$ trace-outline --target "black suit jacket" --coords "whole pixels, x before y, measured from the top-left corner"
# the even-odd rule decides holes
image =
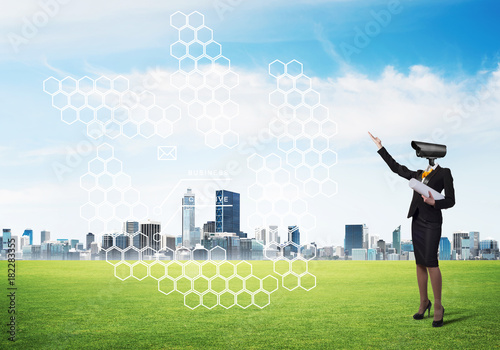
[[[455,198],[453,180],[450,169],[446,168],[442,168],[438,165],[426,178],[424,183],[438,192],[445,191],[445,199],[435,201],[435,206],[431,206],[424,202],[422,197],[418,192],[414,191],[408,214],[408,218],[413,216],[418,208],[419,216],[423,219],[431,222],[442,223],[442,216],[441,209],[445,209],[453,207],[455,203]],[[378,152],[383,159],[388,165],[393,172],[408,180],[415,178],[420,181],[422,177],[423,170],[412,171],[396,162],[383,146]]]

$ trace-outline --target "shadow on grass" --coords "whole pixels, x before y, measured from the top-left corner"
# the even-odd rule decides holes
[[[450,319],[446,319],[446,315],[445,313],[445,317],[444,324],[442,325],[452,324],[450,323],[458,322],[471,318],[471,316],[465,316],[457,317]]]

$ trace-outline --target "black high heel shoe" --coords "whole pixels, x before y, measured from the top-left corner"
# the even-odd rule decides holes
[[[413,317],[414,319],[418,320],[423,319],[426,311],[428,311],[428,318],[430,315],[430,311],[432,304],[430,300],[429,301],[428,305],[422,314],[418,313],[414,314]]]
[[[432,326],[435,327],[439,327],[443,326],[443,322],[444,314],[445,310],[443,306],[443,318],[442,316],[441,320],[435,321],[432,322]]]

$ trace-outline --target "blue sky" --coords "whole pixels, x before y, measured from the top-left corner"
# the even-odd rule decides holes
[[[65,125],[42,89],[42,82],[50,76],[58,78],[123,74],[129,77],[140,77],[155,69],[171,75],[177,68],[177,60],[170,55],[169,45],[176,41],[177,31],[169,25],[169,16],[176,11],[202,13],[234,70],[240,77],[240,85],[232,91],[235,101],[240,104],[240,116],[235,124],[243,144],[269,122],[273,112],[268,105],[268,96],[276,82],[267,74],[268,64],[276,59],[286,62],[294,59],[302,62],[305,74],[313,79],[313,88],[321,94],[321,102],[330,110],[330,118],[338,124],[338,134],[332,138],[332,147],[338,154],[339,161],[329,176],[338,183],[339,193],[331,198],[302,196],[316,220],[316,227],[307,233],[308,239],[323,244],[343,244],[343,226],[349,223],[367,223],[371,233],[389,240],[392,229],[402,224],[404,239],[410,236],[409,220],[405,219],[411,193],[404,183],[393,181],[366,134],[367,129],[379,136],[395,158],[416,168],[426,167],[425,160],[416,160],[409,145],[412,139],[430,140],[434,131],[445,136],[440,138],[448,145],[449,153],[440,163],[452,169],[456,182],[457,206],[445,212],[444,235],[450,237],[455,230],[479,230],[482,238],[500,238],[494,218],[500,208],[495,196],[499,191],[491,186],[499,169],[493,160],[498,154],[500,82],[498,36],[500,28],[495,17],[500,5],[494,1],[383,1],[310,1],[284,2],[242,1],[223,12],[213,6],[227,2],[192,1],[188,3],[151,1],[71,2],[59,4],[47,23],[15,51],[9,40],[13,33],[21,34],[24,19],[31,20],[42,9],[36,0],[7,5],[0,17],[0,102],[2,106],[0,137],[1,178],[0,225],[19,233],[29,226],[37,231],[48,229],[57,237],[76,237],[82,239],[88,228],[79,211],[87,195],[79,186],[79,177],[84,174],[91,155],[84,156],[62,182],[54,175],[53,162],[63,162],[87,137],[81,125]],[[130,140],[121,137],[109,141],[151,208],[159,204],[176,184],[196,187],[197,183],[189,184],[187,172],[194,169],[224,169],[228,162],[236,160],[244,167],[250,154],[221,148],[213,150],[204,146],[203,135],[193,129],[194,123],[182,108],[183,117],[174,130],[174,135],[166,139]],[[177,145],[180,153],[176,164],[157,162],[155,153],[157,145]],[[253,180],[251,171],[245,169],[227,186],[246,195]],[[389,20],[360,47],[356,47],[356,35],[377,27],[374,12],[378,17],[391,12]],[[150,215],[152,219],[172,222],[166,233],[179,234],[180,218]],[[262,144],[257,153],[263,155],[277,152],[274,142]],[[197,226],[210,219],[211,212],[199,211]],[[177,191],[168,210],[175,210],[184,189]],[[249,202],[243,212],[245,222],[255,204]],[[177,95],[166,87],[169,102],[176,102]],[[252,237],[254,228],[246,222],[242,226]],[[467,109],[462,115],[450,114],[450,109]],[[347,46],[357,51],[348,57],[343,53]],[[477,98],[485,88],[490,94],[485,99]],[[479,105],[468,105],[475,98]]]

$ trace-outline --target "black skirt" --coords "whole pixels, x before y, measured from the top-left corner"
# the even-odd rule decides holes
[[[416,264],[423,265],[427,267],[438,267],[438,252],[442,229],[441,223],[431,222],[424,219],[419,215],[418,208],[413,216],[412,223],[412,239]]]

